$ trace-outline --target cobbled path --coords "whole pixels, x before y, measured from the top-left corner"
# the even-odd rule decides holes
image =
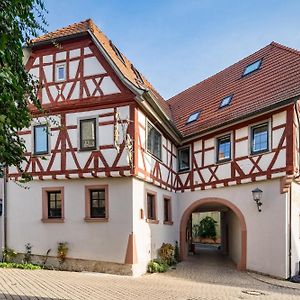
[[[94,299],[119,299],[123,300],[136,299],[152,299],[204,300],[209,299],[213,300],[236,299],[276,299],[280,300],[291,299],[300,299],[300,287],[296,284],[287,284],[283,281],[271,279],[263,276],[256,278],[250,274],[238,272],[229,260],[210,251],[205,251],[199,255],[196,255],[177,265],[176,269],[172,269],[166,273],[147,275],[135,278],[123,276],[94,273],[84,273],[38,270],[0,269],[0,299]],[[272,283],[265,283],[264,279]]]

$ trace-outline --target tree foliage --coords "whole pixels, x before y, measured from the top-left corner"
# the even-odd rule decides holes
[[[37,36],[40,31],[45,32],[44,27],[46,23],[44,16],[46,12],[42,0],[1,0],[0,3],[0,164],[6,166],[16,165],[22,171],[21,164],[25,160],[24,153],[25,149],[24,142],[16,133],[23,128],[29,127],[31,118],[28,105],[33,105],[39,109],[41,109],[37,98],[38,82],[29,74],[25,71],[23,63],[23,47],[29,44],[30,39]]]
[[[199,223],[200,224],[195,224],[193,227],[193,234],[195,237],[208,238],[216,239],[216,235],[217,235],[216,231],[216,227],[217,221],[215,221],[212,217],[206,216],[206,217],[202,219]]]

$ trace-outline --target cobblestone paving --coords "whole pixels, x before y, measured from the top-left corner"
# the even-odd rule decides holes
[[[165,299],[192,300],[257,299],[276,299],[280,300],[291,299],[300,299],[300,289],[275,286],[276,282],[284,284],[284,281],[272,280],[272,285],[256,279],[248,274],[236,271],[230,261],[207,251],[201,254],[191,257],[185,262],[178,264],[176,268],[164,274],[145,275],[137,278],[95,273],[83,273],[35,270],[0,269],[0,299],[41,299],[45,300],[52,299],[120,299],[124,300],[131,299]],[[244,292],[252,292],[256,295],[250,295]]]

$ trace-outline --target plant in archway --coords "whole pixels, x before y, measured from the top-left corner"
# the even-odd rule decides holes
[[[206,216],[206,217],[202,219],[199,223],[198,228],[197,226],[199,236],[202,238],[210,238],[215,240],[217,235],[216,230],[216,225],[217,221],[215,221],[212,217]]]

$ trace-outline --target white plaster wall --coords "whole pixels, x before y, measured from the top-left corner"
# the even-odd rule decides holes
[[[176,240],[177,242],[179,237],[178,226],[178,222],[177,215],[178,217],[177,195],[145,182],[137,179],[133,177],[133,231],[136,236],[137,258],[141,270],[146,271],[146,266],[150,260],[157,257],[157,252],[163,243],[170,243],[174,245]],[[157,224],[151,224],[146,222],[147,214],[146,194],[146,190],[150,190],[157,193],[157,211],[159,223]],[[174,225],[169,225],[163,224],[164,213],[163,200],[164,195],[171,197],[172,213]],[[144,218],[141,220],[141,208],[144,213]]]
[[[226,218],[228,226],[228,243],[229,257],[233,260],[235,264],[238,264],[241,256],[241,228],[239,220],[234,212],[230,211],[227,212],[226,213]]]
[[[287,242],[286,230],[287,224],[286,216],[287,206],[287,199],[286,195],[280,193],[280,179],[276,179],[259,182],[208,190],[181,193],[177,195],[178,199],[178,214],[177,219],[180,220],[185,210],[195,201],[209,197],[218,197],[230,201],[240,209],[245,218],[247,229],[247,269],[253,270],[280,277],[287,278],[287,266],[286,262],[287,252],[286,248]],[[262,212],[258,212],[256,205],[253,200],[251,191],[258,186],[263,192],[262,203],[263,201]]]
[[[52,249],[50,255],[56,256],[57,242],[68,242],[69,246],[69,250],[68,257],[120,263],[124,263],[129,235],[132,231],[132,189],[131,178],[112,178],[110,179],[85,179],[32,181],[29,185],[30,189],[26,190],[20,187],[11,181],[8,184],[8,197],[9,201],[7,210],[8,216],[8,246],[14,249],[18,252],[24,252],[24,245],[29,242],[33,245],[33,254],[45,255],[48,249]],[[85,185],[100,185],[102,184],[108,184],[109,188],[109,221],[101,223],[88,223],[84,221],[85,213]],[[44,223],[41,221],[42,215],[42,187],[50,187],[52,186],[59,187],[64,185],[65,201],[65,223]]]
[[[291,253],[292,257],[291,258],[291,275],[295,275],[298,274],[299,270],[300,252],[300,187],[299,183],[293,182],[291,186],[292,195],[291,212],[292,212],[291,219]],[[289,194],[286,195],[289,196]]]

